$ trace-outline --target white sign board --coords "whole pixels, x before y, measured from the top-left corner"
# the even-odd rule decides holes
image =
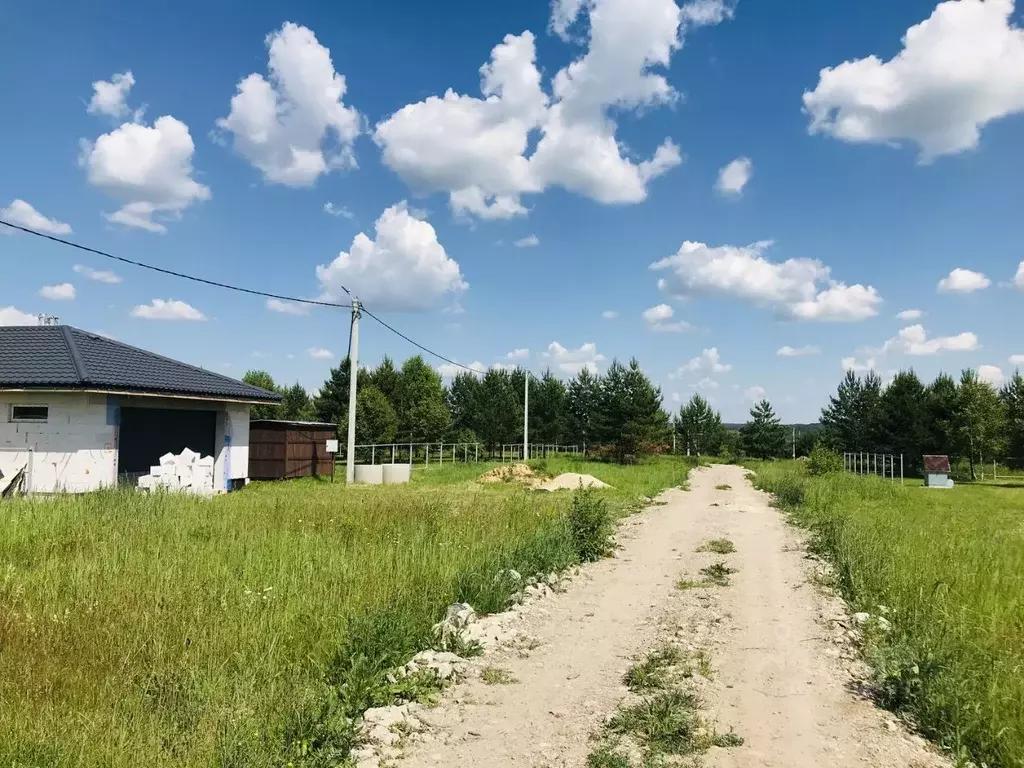
[[[328,439],[326,442],[326,451],[329,453],[337,453],[339,449],[339,441],[336,439]]]

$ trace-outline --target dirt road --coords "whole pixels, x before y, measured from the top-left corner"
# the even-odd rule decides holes
[[[716,466],[693,473],[689,491],[668,490],[661,498],[664,503],[628,520],[618,536],[622,547],[616,558],[591,566],[561,595],[535,603],[518,619],[521,629],[537,639],[533,650],[497,650],[479,663],[505,668],[518,682],[492,686],[473,678],[450,691],[444,704],[426,715],[433,727],[424,741],[409,744],[401,766],[584,766],[593,742],[589,740],[627,692],[620,679],[633,660],[668,634],[685,647],[706,650],[714,670],[711,680],[703,680],[700,695],[709,718],[744,737],[743,747],[713,748],[704,759],[708,766],[815,768],[822,766],[936,767],[947,765],[918,738],[910,735],[893,719],[847,689],[850,677],[835,638],[843,607],[808,583],[808,568],[799,537],[744,477],[746,470],[735,466]],[[727,587],[679,591],[677,581],[722,557],[695,552],[702,543],[721,536],[732,540],[737,551],[725,558],[737,570]]]

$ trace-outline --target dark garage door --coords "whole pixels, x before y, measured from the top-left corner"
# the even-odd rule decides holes
[[[160,456],[169,452],[177,454],[187,447],[203,456],[214,456],[217,411],[208,411],[122,407],[120,423],[118,465],[119,474],[147,474],[151,466],[158,465]]]

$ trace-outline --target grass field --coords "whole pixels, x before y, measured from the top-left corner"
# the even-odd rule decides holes
[[[933,490],[876,479],[840,475],[812,478],[795,462],[755,465],[758,486],[773,492],[795,521],[813,531],[815,548],[834,564],[838,585],[855,609],[878,615],[885,605],[891,632],[868,631],[866,652],[876,671],[882,702],[891,708],[912,713],[924,731],[960,757],[991,768],[1024,766],[1024,488],[1005,488],[988,485],[958,486],[951,490]]]
[[[210,500],[113,492],[2,504],[0,517],[0,766],[324,766],[341,764],[354,738],[349,719],[369,706],[417,696],[416,682],[389,686],[384,673],[433,641],[429,629],[452,601],[468,601],[483,613],[503,608],[513,588],[496,576],[507,567],[529,574],[566,568],[579,558],[565,518],[573,495],[529,492],[514,484],[481,485],[472,481],[486,465],[457,465],[415,471],[413,484],[403,487],[354,487],[315,481],[254,485],[241,492]],[[628,468],[551,459],[547,471],[588,471],[617,487],[599,493],[615,511],[627,511],[644,495],[684,482],[688,466],[676,458]]]

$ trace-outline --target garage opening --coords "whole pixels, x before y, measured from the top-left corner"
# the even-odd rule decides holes
[[[160,457],[168,452],[178,454],[186,447],[203,456],[215,456],[215,444],[217,412],[209,410],[191,410],[121,407],[118,456],[118,473],[122,482],[133,483],[142,475],[149,473],[151,467],[157,465]]]

